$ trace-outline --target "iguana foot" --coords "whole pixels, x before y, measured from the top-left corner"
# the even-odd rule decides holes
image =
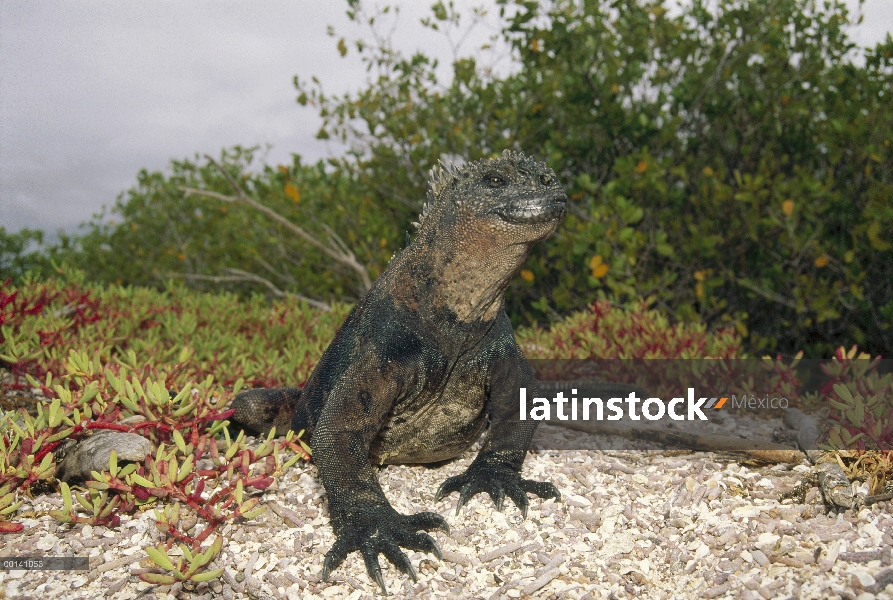
[[[381,553],[402,572],[408,574],[415,583],[417,577],[410,561],[400,547],[434,554],[439,560],[443,557],[433,538],[424,532],[437,529],[449,534],[449,526],[440,514],[428,512],[406,515],[398,513],[389,505],[378,505],[367,510],[351,508],[351,513],[340,526],[335,524],[337,540],[326,554],[321,579],[327,581],[329,574],[341,564],[350,552],[357,550],[361,553],[370,577],[381,587],[383,594],[387,593],[377,555]]]
[[[522,479],[518,472],[501,464],[483,462],[472,464],[463,474],[449,478],[442,483],[435,496],[435,502],[458,490],[460,494],[456,515],[463,505],[476,494],[483,491],[487,492],[496,505],[497,510],[501,512],[505,496],[509,496],[522,512],[523,517],[526,518],[529,502],[527,496],[527,491],[543,498],[551,498],[562,499],[559,490],[551,483]]]

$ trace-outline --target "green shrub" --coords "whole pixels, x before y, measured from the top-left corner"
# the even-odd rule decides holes
[[[84,271],[90,280],[163,288],[172,277],[185,277],[190,286],[204,290],[229,290],[245,296],[268,289],[262,284],[241,280],[215,282],[187,276],[224,277],[230,268],[262,276],[279,289],[322,301],[357,300],[363,292],[354,272],[331,260],[317,248],[301,240],[280,223],[242,204],[185,193],[184,188],[200,189],[231,197],[235,192],[225,176],[215,165],[196,156],[195,160],[172,161],[169,173],[141,171],[137,177],[137,185],[120,196],[112,210],[95,216],[64,257],[73,266]],[[221,152],[220,165],[245,192],[290,221],[302,224],[320,239],[328,240],[327,226],[345,242],[374,280],[403,239],[395,230],[393,216],[356,190],[353,180],[337,171],[325,171],[323,164],[305,166],[295,154],[291,165],[255,166],[255,150],[237,147]]]
[[[37,276],[47,276],[52,272],[49,258],[42,252],[44,240],[43,232],[35,230],[23,229],[16,233],[9,233],[0,225],[0,280],[10,278],[20,282],[28,271]]]
[[[325,121],[318,137],[336,137],[350,144],[351,151],[327,164],[268,167],[251,173],[252,151],[237,148],[222,155],[223,167],[246,191],[290,220],[316,223],[315,234],[326,236],[326,224],[340,236],[373,278],[384,268],[423,203],[427,170],[443,157],[479,158],[517,147],[545,159],[564,181],[571,199],[568,218],[556,236],[536,248],[506,297],[509,314],[516,325],[551,323],[600,299],[620,304],[645,300],[679,323],[705,322],[711,331],[734,326],[751,354],[805,351],[809,357],[830,357],[837,347],[857,343],[870,354],[893,354],[893,166],[892,37],[859,55],[848,35],[850,19],[844,2],[721,0],[713,7],[699,0],[669,12],[665,0],[509,2],[499,1],[505,39],[513,45],[519,70],[498,78],[471,58],[457,59],[449,87],[437,82],[435,61],[421,54],[405,57],[391,47],[386,35],[374,44],[338,42],[342,55],[358,54],[376,76],[356,94],[326,96],[318,80],[296,79],[299,103],[315,107]],[[175,161],[169,174],[140,172],[138,183],[114,207],[115,224],[98,217],[65,255],[97,281],[162,286],[172,272],[214,277],[227,268],[263,275],[274,287],[320,300],[354,301],[361,293],[354,274],[247,207],[181,194],[184,186],[231,195],[227,179],[211,165]],[[436,2],[428,27],[447,30],[459,20],[451,6]],[[351,0],[348,14],[359,23],[383,23],[385,9],[373,15]],[[224,288],[245,294],[262,289],[259,283],[225,282]],[[208,280],[191,279],[192,284],[208,290]]]
[[[856,342],[872,353],[893,352],[893,203],[893,149],[888,138],[893,126],[889,81],[893,72],[893,38],[866,52],[861,64],[847,33],[849,18],[845,4],[838,2],[723,0],[713,9],[698,0],[671,13],[662,0],[628,2],[556,0],[552,2],[503,2],[504,38],[511,41],[521,66],[516,74],[492,77],[471,58],[457,61],[450,87],[438,86],[431,61],[422,56],[401,57],[385,46],[362,48],[370,67],[390,67],[357,95],[334,98],[303,84],[301,99],[317,106],[327,121],[324,134],[354,141],[367,151],[346,163],[377,204],[398,188],[407,198],[423,198],[423,173],[442,156],[460,156],[471,160],[517,146],[546,159],[565,181],[572,201],[568,219],[554,238],[537,247],[508,295],[508,310],[515,323],[554,321],[601,298],[621,302],[651,299],[655,307],[681,321],[703,320],[712,329],[734,325],[753,354],[768,351],[830,357],[836,347]],[[431,24],[447,27],[453,16],[441,6]]]
[[[606,301],[594,302],[590,310],[578,312],[546,328],[540,327],[521,328],[517,333],[517,341],[529,359],[583,359],[670,359],[743,358],[741,338],[733,327],[708,333],[705,326],[698,324],[670,323],[666,317],[655,310],[650,310],[643,304],[623,308],[612,306]]]

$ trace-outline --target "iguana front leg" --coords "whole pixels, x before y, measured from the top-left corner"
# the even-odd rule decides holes
[[[528,492],[543,498],[555,498],[560,500],[561,494],[553,484],[524,479],[519,474],[538,421],[520,421],[517,396],[520,386],[535,392],[537,382],[526,358],[515,342],[506,317],[502,328],[508,328],[508,338],[503,332],[503,339],[507,340],[507,358],[498,358],[492,368],[489,393],[490,405],[489,415],[490,425],[488,436],[479,454],[463,474],[448,478],[438,489],[434,500],[438,500],[455,491],[460,493],[457,511],[474,495],[483,491],[487,492],[496,504],[497,510],[502,511],[505,495],[510,497],[526,517],[529,502],[527,496]]]
[[[441,515],[429,512],[407,515],[399,514],[387,500],[369,460],[370,447],[400,391],[399,376],[387,368],[375,368],[378,357],[369,356],[358,360],[342,374],[328,393],[311,440],[313,459],[327,493],[331,524],[337,539],[325,557],[322,575],[323,581],[353,551],[360,551],[369,574],[387,594],[378,559],[379,552],[415,581],[416,575],[411,563],[400,547],[431,553],[440,558],[441,554],[435,542],[425,531],[440,529],[448,533],[449,527]],[[305,393],[320,393],[311,379]]]

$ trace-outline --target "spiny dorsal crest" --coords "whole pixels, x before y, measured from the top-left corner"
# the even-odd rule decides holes
[[[443,192],[461,178],[470,175],[481,175],[495,163],[508,163],[517,166],[523,165],[533,169],[538,166],[545,167],[545,163],[537,163],[521,151],[504,150],[500,156],[467,163],[458,167],[451,162],[447,164],[441,161],[429,171],[427,201],[423,204],[422,211],[417,222],[411,223],[418,231],[432,207],[441,202],[449,195]]]

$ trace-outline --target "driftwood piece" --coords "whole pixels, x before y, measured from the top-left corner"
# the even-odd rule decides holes
[[[727,436],[704,434],[694,434],[675,430],[587,421],[557,420],[549,420],[549,424],[598,435],[608,435],[701,451],[726,452],[745,455],[746,460],[763,463],[788,463],[799,464],[802,460],[802,453],[795,448],[770,442],[731,438]],[[540,393],[546,395],[576,387],[590,394],[597,393],[602,398],[625,397],[632,392],[643,398],[647,398],[651,395],[644,388],[629,384],[603,382],[596,379],[578,379],[580,380],[562,381],[539,380],[538,385]]]
[[[598,435],[608,435],[703,451],[744,453],[750,460],[766,463],[789,463],[800,464],[803,455],[799,450],[782,445],[763,441],[758,441],[707,434],[692,434],[673,430],[638,427],[629,427],[599,423],[575,421],[552,421],[549,424]]]

